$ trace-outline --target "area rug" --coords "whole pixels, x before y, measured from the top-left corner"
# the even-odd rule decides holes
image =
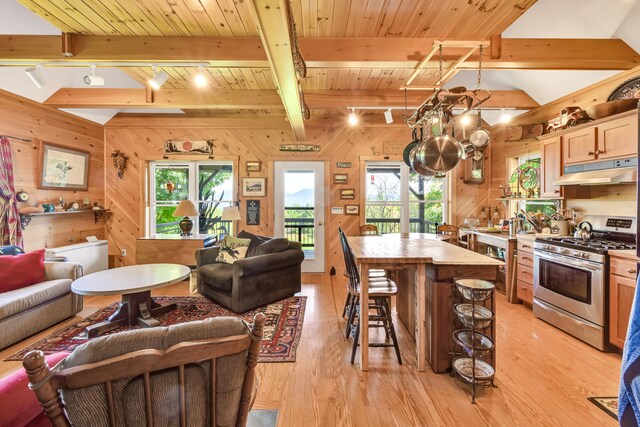
[[[255,313],[262,312],[266,317],[258,362],[264,363],[283,362],[296,362],[296,352],[302,331],[306,302],[306,297],[290,297],[239,315],[226,309],[204,297],[157,297],[153,298],[159,303],[177,303],[177,309],[157,317],[161,326],[165,326],[214,317],[226,316],[239,317],[251,323]],[[46,355],[62,351],[71,351],[88,341],[84,328],[89,325],[102,321],[112,314],[118,303],[114,303],[81,320],[50,335],[4,360],[7,361],[19,361],[31,350],[42,350]],[[138,329],[137,325],[113,330],[109,334],[126,330]]]
[[[618,397],[588,397],[588,400],[593,403],[609,415],[616,420],[618,420]]]

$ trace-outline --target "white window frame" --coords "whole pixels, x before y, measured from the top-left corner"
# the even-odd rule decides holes
[[[401,193],[400,202],[393,205],[400,205],[400,229],[401,233],[408,233],[410,229],[410,209],[409,205],[410,199],[409,192],[409,179],[411,170],[403,161],[366,161],[364,169],[364,178],[365,188],[363,189],[365,206],[364,210],[366,222],[366,208],[371,204],[367,199],[367,187],[369,184],[367,180],[369,167],[381,166],[382,167],[400,167],[401,176],[400,189]],[[449,195],[450,181],[450,174],[447,175],[443,183],[442,198],[441,202],[443,211],[442,214],[443,222],[448,223],[449,219],[450,193]],[[418,201],[418,203],[433,203],[438,201]]]
[[[156,171],[159,167],[186,167],[189,172],[189,190],[188,188],[189,199],[198,207],[202,200],[198,200],[198,174],[200,166],[213,165],[220,165],[231,166],[231,186],[232,190],[230,198],[226,196],[220,202],[222,207],[230,205],[237,199],[236,194],[237,189],[234,162],[230,160],[187,161],[162,160],[150,162],[148,182],[148,201],[149,205],[148,214],[148,226],[147,235],[155,234],[156,226],[156,221],[155,208],[158,206],[177,206],[180,201],[170,202],[164,202],[158,205],[155,192],[156,184]],[[195,235],[200,233],[199,226],[199,221],[196,220],[192,231]]]

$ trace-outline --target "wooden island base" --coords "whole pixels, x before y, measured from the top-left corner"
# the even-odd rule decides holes
[[[428,364],[435,373],[445,373],[451,368],[451,353],[454,349],[452,334],[455,328],[456,319],[452,309],[454,304],[461,301],[460,297],[455,291],[454,278],[471,278],[495,281],[497,276],[497,265],[441,265],[427,264],[426,269],[426,298],[425,302],[426,346],[425,352]],[[399,290],[396,299],[396,308],[398,316],[414,340],[417,326],[416,321],[416,288],[417,278],[415,269],[395,271],[395,280]],[[495,336],[495,329],[491,335]]]

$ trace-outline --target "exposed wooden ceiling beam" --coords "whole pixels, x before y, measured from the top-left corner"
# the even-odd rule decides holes
[[[207,62],[214,67],[237,67],[262,68],[270,66],[259,37],[167,37],[74,35],[73,40],[73,57],[63,57],[62,52],[62,36],[0,35],[0,61],[32,62],[37,61],[114,62]],[[483,61],[483,69],[625,70],[640,65],[640,55],[620,39],[518,39],[502,38],[500,42],[500,57],[496,59],[487,54]],[[299,44],[308,68],[390,68],[413,69],[429,54],[436,39],[430,38],[299,38]],[[443,52],[444,66],[449,66],[464,53],[465,49],[450,48]],[[460,69],[477,69],[477,53],[460,65]]]
[[[512,125],[531,124],[546,121],[560,114],[561,110],[569,106],[578,106],[584,109],[597,104],[605,102],[613,90],[628,80],[640,76],[640,66],[633,69],[625,71],[608,78],[541,106],[514,118],[507,126]]]
[[[306,141],[301,93],[293,57],[292,42],[295,36],[290,30],[289,0],[249,0],[250,10],[264,47],[278,92],[281,98],[289,121],[297,141]]]
[[[64,88],[59,90],[46,100],[43,104],[58,108],[159,108],[210,109],[254,109],[283,108],[276,90],[236,90],[226,89],[199,91],[187,89],[164,89],[153,92],[151,100],[147,96],[149,89],[71,88]],[[305,99],[310,109],[345,109],[349,107],[404,107],[405,103],[404,93],[397,90],[382,90],[378,91],[356,90],[314,90],[305,92]],[[535,108],[540,105],[523,91],[517,90],[491,91],[491,98],[482,105],[488,108],[506,108],[529,109]],[[414,108],[422,104],[431,93],[430,91],[407,91],[407,105]]]

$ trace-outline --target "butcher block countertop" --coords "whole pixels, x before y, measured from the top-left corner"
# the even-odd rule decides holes
[[[439,240],[436,236],[422,235],[401,236],[397,235],[371,236],[348,236],[348,240],[358,262],[365,263],[373,261],[379,262],[382,258],[395,263],[421,263],[439,265],[487,265],[502,266],[503,262]]]
[[[615,257],[628,259],[636,261],[639,259],[636,255],[636,251],[634,250],[609,250],[608,253],[610,256]]]

